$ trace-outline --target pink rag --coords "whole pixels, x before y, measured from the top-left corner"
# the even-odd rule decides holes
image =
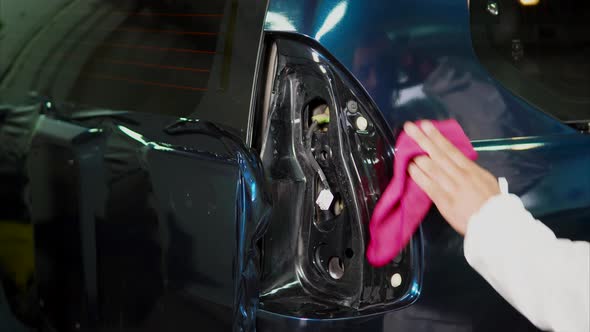
[[[376,205],[369,225],[370,241],[366,253],[369,263],[376,267],[385,265],[398,255],[410,240],[413,234],[430,209],[432,202],[426,194],[407,174],[407,166],[415,158],[426,153],[403,131],[397,139],[394,166],[394,176]],[[477,159],[477,154],[473,148],[470,141],[458,123],[454,120],[446,120],[442,121],[432,121],[435,127],[453,144],[471,160]]]

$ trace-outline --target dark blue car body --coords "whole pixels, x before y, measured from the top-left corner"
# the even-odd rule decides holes
[[[270,3],[266,27],[267,31],[278,29],[292,30],[315,39],[342,63],[361,83],[374,100],[392,128],[399,128],[406,120],[453,117],[460,122],[480,153],[478,162],[497,176],[506,176],[514,193],[521,196],[532,213],[555,231],[558,236],[588,241],[590,237],[590,192],[587,187],[590,182],[587,170],[590,165],[588,138],[567,127],[504,88],[479,62],[472,45],[469,8],[467,1],[285,1],[275,0]],[[503,300],[467,264],[463,256],[462,238],[442,222],[441,216],[431,216],[421,225],[424,268],[420,294],[414,304],[402,309],[356,318],[332,320],[308,320],[282,316],[266,312],[259,313],[258,327],[274,330],[313,331],[501,331],[534,330],[532,326]],[[438,75],[411,75],[417,66],[409,69],[413,86],[438,85],[423,98],[431,101],[412,107],[399,103],[392,105],[391,94],[403,91],[394,81],[395,74],[405,71],[403,58],[430,64],[442,62],[442,74]],[[442,112],[434,106],[436,100],[442,107]],[[551,269],[551,262],[547,262],[547,269]],[[343,11],[342,15],[333,13]]]
[[[94,51],[71,84],[19,103],[12,96],[28,83],[19,83],[19,70],[34,58],[26,44],[18,57],[3,68],[1,98],[6,116],[36,124],[20,126],[27,142],[18,158],[2,160],[5,188],[0,221],[12,220],[31,225],[35,240],[35,271],[24,292],[3,275],[6,297],[0,292],[0,325],[3,331],[218,331],[527,331],[536,329],[492,289],[464,260],[462,239],[433,208],[405,252],[403,261],[375,271],[364,261],[367,216],[392,170],[366,170],[360,166],[371,158],[355,142],[357,135],[382,151],[379,162],[391,167],[395,135],[406,120],[455,118],[460,122],[479,154],[478,163],[509,182],[510,191],[520,196],[531,213],[562,237],[590,242],[590,137],[554,118],[504,87],[479,60],[474,49],[467,1],[409,0],[272,0],[265,2],[234,0],[224,2],[220,34],[228,39],[210,42],[215,51],[196,49],[192,41],[182,45],[181,37],[198,35],[193,27],[167,22],[145,28],[121,24],[116,31],[131,34],[104,43],[109,50]],[[333,226],[340,239],[330,242],[327,230],[302,221],[313,208],[306,185],[311,175],[304,150],[288,148],[302,142],[307,127],[297,127],[317,99],[312,92],[322,90],[339,133],[337,144],[327,137],[335,162],[323,162],[347,174],[344,178],[325,171],[352,211],[329,218],[348,218],[352,226]],[[324,260],[310,251],[332,246],[347,249],[345,287],[322,272]],[[131,1],[129,12],[165,17],[169,12],[192,13],[185,1]],[[155,52],[211,55],[202,72],[187,65],[164,63],[165,57],[146,61],[141,54]],[[177,70],[174,83],[147,75],[131,78],[132,70],[109,73],[107,64]],[[347,124],[353,113],[345,100],[355,99],[372,125],[370,135]],[[149,44],[132,33],[156,32],[177,37],[180,44]],[[83,96],[97,107],[81,110],[53,99],[62,96]],[[384,294],[390,272],[399,270],[404,275],[404,288]],[[31,84],[43,92],[43,71],[49,60],[31,66],[37,74]],[[189,99],[184,93],[199,93],[199,102],[190,110],[175,112]],[[194,83],[200,72],[210,73],[207,89]],[[301,98],[302,113],[284,113]],[[121,54],[138,56],[143,62],[121,60]],[[87,80],[90,76],[109,82],[106,86]],[[116,94],[105,108],[98,101]],[[138,53],[116,53],[117,48],[132,49]],[[118,83],[144,86],[136,91]],[[56,73],[50,83],[63,78]],[[67,54],[81,52],[72,47]]]

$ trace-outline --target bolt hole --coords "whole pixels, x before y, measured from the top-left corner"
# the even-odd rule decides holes
[[[320,155],[321,159],[325,161],[326,160],[328,159],[328,152],[326,150],[322,150],[320,153]]]
[[[330,277],[331,277],[336,280],[338,280],[342,278],[344,274],[344,266],[342,260],[338,257],[333,257],[329,259],[328,270]]]
[[[354,256],[354,252],[353,249],[349,248],[346,248],[345,251],[345,256],[350,259]]]

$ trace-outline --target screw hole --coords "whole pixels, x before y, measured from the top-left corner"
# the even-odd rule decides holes
[[[342,278],[344,274],[344,266],[342,260],[338,257],[333,257],[329,259],[328,269],[329,275],[334,279],[338,280]]]
[[[350,248],[346,248],[345,251],[345,256],[350,259],[351,258],[354,256],[354,251]]]

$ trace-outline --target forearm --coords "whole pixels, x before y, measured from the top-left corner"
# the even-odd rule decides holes
[[[503,297],[539,328],[561,331],[590,331],[590,244],[585,242],[575,242],[556,238],[552,231],[534,218],[524,207],[518,197],[511,195],[500,195],[491,199],[470,219],[465,239],[465,256],[470,265],[484,277]]]

